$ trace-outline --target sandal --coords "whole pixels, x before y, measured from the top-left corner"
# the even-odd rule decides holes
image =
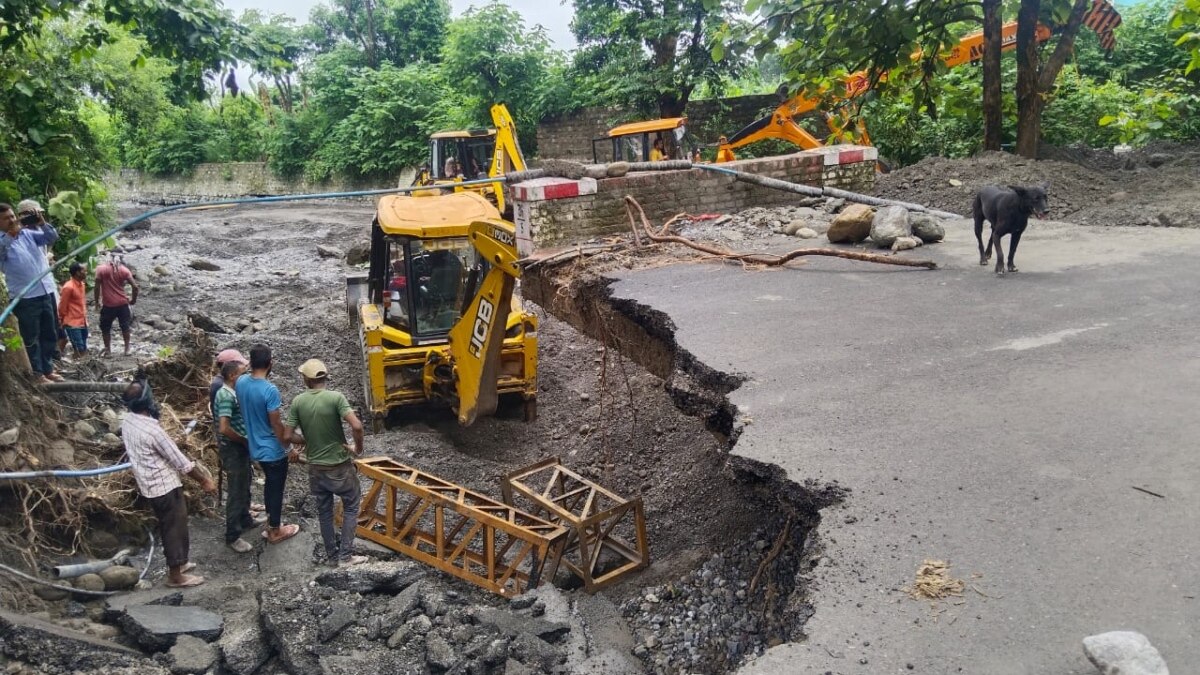
[[[256,512],[265,512],[266,510],[265,505],[257,503],[253,503],[249,505],[248,510],[253,513]]]
[[[270,528],[263,530],[263,537],[267,540],[269,544],[276,544],[291,538],[297,534],[300,529],[298,525],[294,524],[281,525],[276,531],[278,536],[271,536],[272,532]]]
[[[185,574],[193,570],[197,567],[197,564],[193,562],[187,562],[181,569],[181,573]]]
[[[165,586],[172,588],[185,588],[198,586],[204,583],[205,579],[201,576],[185,575],[181,581],[177,583],[169,581],[166,582]]]

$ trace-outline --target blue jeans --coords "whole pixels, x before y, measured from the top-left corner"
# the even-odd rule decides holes
[[[64,327],[66,335],[76,353],[81,354],[88,352],[87,342],[89,333],[88,329],[85,325],[84,327]]]
[[[47,376],[53,372],[53,359],[57,357],[57,328],[56,311],[52,294],[20,299],[12,312],[17,319],[20,334],[25,345],[33,372]]]

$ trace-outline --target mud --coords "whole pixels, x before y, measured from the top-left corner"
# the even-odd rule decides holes
[[[1117,156],[1107,151],[1073,148],[1046,148],[1047,159],[1033,161],[1008,154],[991,152],[965,159],[927,158],[913,165],[879,177],[874,195],[901,199],[969,216],[974,193],[982,186],[1050,182],[1051,218],[1084,225],[1200,227],[1200,204],[1193,198],[1200,185],[1200,148],[1192,146],[1160,145]]]

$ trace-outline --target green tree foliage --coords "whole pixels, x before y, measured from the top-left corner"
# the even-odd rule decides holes
[[[1185,48],[1190,55],[1190,60],[1186,68],[1188,74],[1200,68],[1200,0],[1182,0],[1170,20],[1171,28],[1180,32],[1175,41],[1175,46]]]
[[[436,61],[446,36],[446,27],[450,17],[450,5],[448,0],[334,0],[330,6],[318,5],[310,14],[311,28],[308,33],[319,52],[330,52],[340,44],[349,44],[356,48],[363,57],[363,65],[374,68],[386,62],[401,67],[414,63]]]
[[[521,137],[527,139],[526,146],[532,150],[537,125],[542,113],[541,103],[547,83],[561,82],[562,56],[553,50],[543,28],[539,26],[527,30],[520,15],[503,3],[494,1],[478,8],[471,8],[461,17],[451,23],[442,56],[442,70],[446,81],[455,83],[455,89],[466,105],[467,117],[456,119],[461,125],[476,126],[490,124],[489,110],[494,103],[505,102],[514,116]]]
[[[656,111],[662,118],[681,115],[693,91],[702,82],[718,83],[738,74],[744,64],[739,58],[713,58],[714,36],[721,27],[739,22],[741,3],[724,0],[662,0],[655,2],[628,0],[574,0],[576,14],[571,27],[581,47],[575,58],[575,70],[586,73],[592,99],[632,106],[647,112]]]

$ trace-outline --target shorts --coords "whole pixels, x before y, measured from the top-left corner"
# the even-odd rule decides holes
[[[85,325],[84,327],[64,327],[66,335],[75,351],[79,353],[87,352],[88,329]]]
[[[102,333],[110,333],[114,320],[119,322],[120,329],[122,333],[128,333],[131,328],[132,314],[129,304],[116,307],[103,307],[100,312],[100,326]]]

